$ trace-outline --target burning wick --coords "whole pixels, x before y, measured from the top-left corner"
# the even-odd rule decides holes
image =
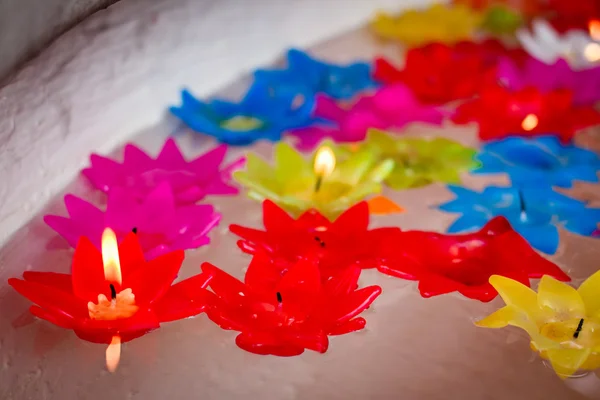
[[[277,302],[281,304],[282,302],[282,296],[280,292],[277,292],[276,294]]]
[[[539,122],[539,120],[537,116],[533,114],[528,114],[523,120],[521,125],[522,129],[526,131],[530,131],[534,129],[538,126]]]
[[[321,247],[325,247],[325,242],[320,239],[319,237],[315,237],[315,240],[318,242]]]
[[[137,227],[133,227],[135,228],[132,228],[131,232],[135,234],[139,233],[138,232],[138,228]]]
[[[522,222],[526,221],[527,217],[526,212],[526,206],[521,189],[518,192],[519,201],[520,213],[520,218],[521,222]]]
[[[320,189],[321,185],[324,178],[332,173],[335,168],[336,161],[335,160],[335,156],[330,147],[324,146],[319,149],[316,154],[315,159],[314,165],[314,169],[316,176],[316,182],[314,190],[316,194]]]
[[[581,318],[575,332],[574,333],[573,337],[576,339],[579,337],[580,332],[581,332],[584,321],[583,317],[582,319]]]

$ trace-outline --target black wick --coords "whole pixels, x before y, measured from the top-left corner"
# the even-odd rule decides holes
[[[135,228],[132,228],[131,232],[135,234],[139,233],[138,232],[138,228],[137,227],[133,227]]]
[[[116,290],[113,284],[110,284],[111,298],[113,300],[115,300],[117,296]]]
[[[318,242],[321,247],[325,247],[325,242],[320,239],[319,237],[315,237],[315,240]]]
[[[323,178],[322,175],[318,175],[317,178],[314,190],[315,193],[319,191],[322,183]]]
[[[525,213],[526,209],[526,206],[524,198],[521,190],[518,191],[519,203],[521,213]]]
[[[573,337],[576,339],[577,339],[582,329],[583,324],[585,319],[581,318],[575,332],[574,333]]]
[[[277,302],[281,304],[282,302],[282,296],[280,292],[277,292],[276,294]]]

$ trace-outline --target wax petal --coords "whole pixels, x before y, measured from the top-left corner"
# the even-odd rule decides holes
[[[263,252],[259,252],[254,255],[246,272],[244,279],[245,284],[257,292],[274,292],[278,283],[282,278],[283,273],[274,265],[268,255]]]
[[[82,339],[95,343],[109,344],[114,335],[120,335],[122,343],[135,339],[155,329],[159,328],[159,322],[155,315],[151,312],[140,309],[136,314],[129,318],[117,320],[109,321],[86,319],[75,320],[77,323],[74,328],[76,335]]]
[[[482,319],[475,322],[475,326],[476,325],[480,327],[493,328],[503,328],[509,325],[513,321],[521,318],[520,315],[523,311],[513,306],[508,305],[496,311]]]
[[[361,272],[361,269],[355,265],[352,265],[325,282],[323,288],[323,292],[332,297],[345,296],[356,290]]]
[[[276,291],[280,293],[283,299],[282,303],[283,309],[293,315],[297,315],[299,318],[303,318],[309,314],[318,300],[321,294],[321,278],[317,260],[302,260],[295,265],[285,274],[276,287]]]
[[[553,368],[559,376],[560,378],[565,379],[575,373],[585,362],[591,353],[591,349],[570,349],[562,348],[560,349],[548,349],[546,352],[548,358]]]
[[[245,297],[253,293],[249,293],[248,287],[238,280],[213,265],[209,263],[203,263],[201,266],[202,271],[207,274],[212,276],[208,283],[215,293],[229,303],[240,305],[245,302]]]
[[[341,335],[361,330],[366,326],[366,321],[363,317],[359,317],[350,320],[338,325],[331,329],[328,333],[330,335]]]
[[[28,282],[33,282],[41,284],[46,286],[50,286],[54,288],[65,292],[71,294],[73,293],[73,289],[71,275],[67,274],[51,272],[25,271],[23,274],[23,279]]]
[[[69,329],[73,329],[73,319],[70,317],[63,314],[52,312],[38,306],[32,305],[29,309],[30,313],[36,317],[47,321],[53,324],[62,328]]]
[[[206,290],[205,291],[211,276],[200,274],[184,280],[170,287],[162,297],[158,300],[154,306],[154,311],[158,319],[162,323],[192,317],[201,313],[210,305],[210,296]]]
[[[73,257],[72,270],[72,278],[73,292],[75,296],[87,302],[91,301],[96,302],[99,294],[110,296],[110,290],[109,285],[105,279],[101,252],[94,246],[90,240],[85,237],[81,237],[77,246]],[[121,263],[124,264],[124,262],[121,257]]]
[[[184,253],[181,249],[158,257],[150,261],[142,268],[137,268],[127,280],[127,288],[131,288],[135,296],[136,305],[143,307],[151,304],[162,296],[170,289],[173,282],[177,276],[184,259]]]
[[[536,292],[519,282],[499,275],[492,275],[489,281],[497,291],[507,305],[516,307],[522,310],[529,310],[536,309],[538,305]]]
[[[543,276],[538,287],[538,296],[537,298],[539,307],[548,307],[558,314],[563,316],[563,318],[580,318],[586,316],[585,304],[576,289],[549,276]]]
[[[34,303],[50,312],[70,318],[80,318],[88,316],[87,303],[81,301],[72,295],[61,290],[35,282],[29,282],[12,278],[7,281],[16,291]]]
[[[363,201],[350,208],[343,213],[333,222],[334,228],[342,232],[352,230],[365,231],[368,229],[369,221],[369,208],[367,203]]]
[[[342,324],[350,320],[355,317],[371,305],[376,298],[380,295],[382,290],[379,286],[370,286],[354,291],[337,303],[331,304],[330,309],[326,310],[326,314],[329,319],[336,324]]]
[[[135,233],[128,233],[119,245],[119,256],[121,267],[121,271],[124,284],[128,281],[130,275],[134,273],[139,268],[144,267],[145,262],[145,257],[137,236]]]
[[[586,313],[589,315],[596,315],[600,316],[600,296],[598,295],[600,292],[600,270],[589,277],[581,284],[577,290],[578,293],[581,297],[586,309]]]
[[[259,336],[255,333],[240,333],[236,338],[236,344],[241,348],[252,353],[263,355],[273,355],[285,357],[289,357],[299,355],[304,352],[304,348],[300,346],[295,346],[287,344],[281,344],[277,342],[269,335],[264,334]]]

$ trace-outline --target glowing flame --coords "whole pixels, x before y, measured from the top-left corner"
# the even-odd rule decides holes
[[[591,62],[595,62],[600,61],[600,44],[596,43],[588,43],[584,49],[584,56],[587,60]]]
[[[589,23],[588,28],[589,26],[589,33],[592,40],[596,41],[600,41],[600,20],[594,19],[592,19]]]
[[[314,168],[316,175],[322,177],[327,176],[331,174],[335,168],[336,163],[335,156],[331,148],[325,146],[320,148],[317,152],[315,157]]]
[[[121,339],[119,335],[113,336],[110,344],[106,350],[106,364],[107,368],[111,373],[115,372],[118,366],[120,360],[121,350]]]
[[[530,131],[536,128],[539,122],[539,120],[537,116],[533,114],[528,114],[523,120],[521,125],[523,130],[528,131]]]
[[[120,285],[122,282],[121,270],[120,265],[117,239],[114,231],[108,227],[103,232],[101,241],[102,255],[105,279],[110,282],[114,282]]]

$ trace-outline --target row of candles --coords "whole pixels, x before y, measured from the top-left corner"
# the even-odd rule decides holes
[[[536,147],[559,158],[570,152],[579,154],[572,177],[593,180],[600,161],[596,155],[568,144],[577,129],[600,122],[600,116],[589,103],[575,105],[572,92],[562,90],[516,89],[494,84],[482,91],[478,85],[463,93],[455,87],[440,89],[426,101],[430,87],[421,87],[405,74],[411,62],[410,54],[404,72],[379,61],[373,80],[370,66],[360,63],[342,67],[318,62],[299,51],[288,53],[289,70],[256,72],[256,81],[241,104],[218,101],[204,104],[185,92],[183,107],[172,110],[194,129],[232,144],[247,144],[262,137],[277,141],[285,131],[291,131],[307,149],[319,148],[309,160],[284,142],[276,144],[274,168],[250,152],[244,171],[242,159],[222,168],[226,147],[222,145],[188,163],[171,138],[155,160],[133,145],[126,146],[123,163],[95,155],[85,174],[95,187],[107,193],[106,211],[72,195],[64,198],[70,217],[46,216],[46,222],[76,247],[71,274],[26,271],[23,278],[8,281],[16,290],[36,304],[29,309],[36,316],[73,331],[84,340],[109,344],[106,354],[108,369],[115,371],[119,361],[121,344],[158,328],[160,324],[205,313],[220,327],[238,331],[237,346],[257,354],[296,355],[307,349],[326,352],[329,336],[362,329],[366,322],[360,315],[382,291],[377,285],[358,289],[361,268],[375,268],[386,274],[419,282],[419,292],[426,297],[457,291],[469,298],[490,302],[499,293],[509,305],[478,324],[497,328],[514,323],[526,329],[538,354],[549,359],[559,375],[568,376],[577,369],[598,369],[595,297],[590,295],[600,284],[598,273],[589,278],[577,293],[578,299],[565,320],[561,295],[568,292],[575,299],[570,287],[559,282],[571,280],[561,269],[535,252],[525,240],[528,225],[552,226],[557,209],[540,210],[539,196],[561,179],[559,168],[533,162],[511,172],[501,151]],[[513,180],[525,177],[546,184],[527,192],[520,186],[490,189],[477,201],[475,194],[454,186],[458,199],[440,207],[445,210],[465,213],[455,231],[481,229],[476,232],[453,235],[419,231],[402,231],[396,227],[368,230],[369,212],[381,212],[382,199],[362,201],[380,191],[384,183],[400,190],[435,182],[460,183],[460,173],[474,167],[474,150],[443,139],[399,139],[374,129],[398,128],[415,121],[440,124],[451,114],[454,123],[478,122],[481,139],[501,138],[517,132],[525,136],[559,133],[562,143],[555,137],[494,142],[481,154],[482,172],[509,172]],[[220,216],[211,205],[196,204],[208,195],[237,194],[237,189],[228,183],[231,176],[247,188],[249,197],[263,202],[264,231],[233,225],[230,230],[241,237],[239,247],[253,258],[242,282],[206,262],[197,275],[174,284],[186,250],[209,244],[208,232],[219,223]],[[435,45],[411,53],[418,56],[447,51],[468,60],[491,58],[494,69],[498,62],[495,50],[507,57],[510,52],[496,41],[452,47]],[[600,216],[572,198],[559,206],[578,213],[572,220],[578,233],[590,234]],[[535,308],[529,279],[543,277],[538,293],[549,299],[543,312]],[[451,113],[438,105],[458,99],[468,99]],[[436,159],[452,161],[423,174],[419,167],[430,167]],[[383,212],[398,212],[402,208],[385,198]],[[506,198],[507,190],[511,196],[511,208],[493,203]],[[573,363],[572,349],[582,350],[579,364]],[[483,215],[468,213],[462,207],[484,209]],[[503,171],[488,156],[504,159]],[[322,143],[324,136],[347,144]],[[553,252],[553,247],[539,242],[536,247]],[[526,326],[519,322],[522,313],[529,315]],[[297,107],[298,94],[305,103]],[[575,219],[585,214],[585,223]],[[573,331],[568,341],[563,334]]]

